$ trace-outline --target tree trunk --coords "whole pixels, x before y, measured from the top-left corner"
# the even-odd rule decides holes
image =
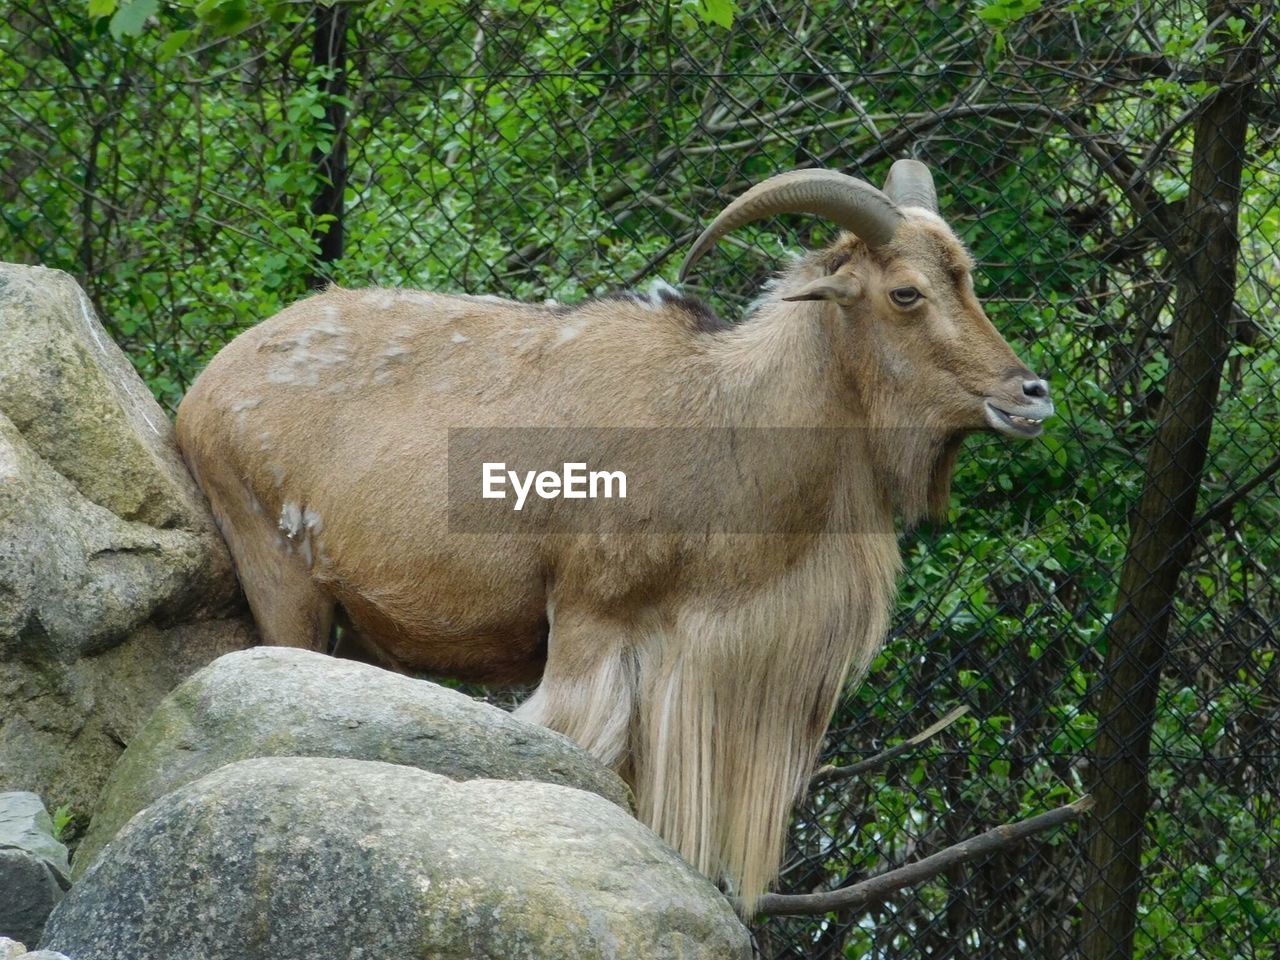
[[[1088,960],[1120,960],[1132,956],[1145,824],[1149,806],[1148,766],[1150,741],[1172,607],[1178,582],[1189,556],[1196,506],[1224,361],[1228,351],[1238,252],[1237,217],[1252,82],[1246,78],[1253,60],[1220,29],[1216,38],[1233,60],[1196,124],[1186,223],[1174,260],[1180,261],[1171,350],[1159,420],[1148,456],[1145,486],[1131,524],[1130,541],[1120,581],[1116,613],[1108,630],[1107,660],[1100,687],[1092,792],[1098,804],[1090,821],[1087,886],[1084,894],[1083,955]],[[1246,10],[1220,0],[1209,0],[1208,20],[1212,22],[1229,14],[1249,20]]]
[[[312,161],[320,178],[320,184],[310,209],[317,216],[329,215],[332,219],[315,227],[313,237],[319,245],[318,263],[308,279],[308,287],[324,286],[332,277],[329,265],[341,259],[344,247],[344,196],[347,179],[347,120],[344,99],[346,94],[348,5],[338,1],[331,5],[315,4],[312,66],[329,69],[328,77],[319,82],[325,108],[325,120],[332,128],[332,147],[327,153],[317,148],[313,151]]]

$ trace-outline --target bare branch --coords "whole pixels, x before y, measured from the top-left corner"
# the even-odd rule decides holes
[[[1227,516],[1235,505],[1245,498],[1256,488],[1280,472],[1280,454],[1263,468],[1251,479],[1209,507],[1193,522],[1193,529],[1197,529],[1205,525],[1222,519]]]
[[[971,710],[967,704],[954,709],[923,731],[902,742],[871,757],[850,765],[841,767],[826,765],[815,771],[810,782],[811,788],[824,784],[848,779],[878,768],[909,751],[932,738]]]
[[[951,868],[1006,849],[1031,836],[1080,819],[1093,807],[1093,797],[1086,795],[1072,803],[1020,821],[999,826],[947,848],[921,860],[892,870],[849,886],[826,892],[800,895],[766,894],[758,901],[756,911],[759,915],[817,915],[862,907],[885,900],[898,890],[925,882]]]

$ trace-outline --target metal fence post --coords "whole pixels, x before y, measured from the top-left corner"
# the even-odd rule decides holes
[[[312,234],[319,247],[318,260],[308,280],[308,287],[324,286],[331,278],[330,265],[342,258],[344,246],[344,196],[347,180],[347,119],[346,110],[348,5],[340,2],[316,4],[313,11],[314,32],[312,60],[313,67],[326,69],[326,75],[319,81],[325,110],[324,121],[332,127],[333,139],[327,153],[318,147],[313,150],[312,161],[320,179],[319,187],[311,202],[312,213],[317,216],[329,216],[333,219],[316,226]]]

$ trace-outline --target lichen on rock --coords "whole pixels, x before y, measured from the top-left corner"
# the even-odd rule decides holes
[[[87,813],[122,747],[157,701],[184,677],[219,654],[254,642],[240,599],[230,560],[204,499],[183,464],[169,421],[122,352],[110,340],[83,291],[68,274],[42,268],[0,263],[0,790],[32,790],[54,805],[69,804]]]

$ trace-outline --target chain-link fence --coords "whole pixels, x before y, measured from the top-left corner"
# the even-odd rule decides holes
[[[943,212],[977,258],[976,284],[992,319],[1030,366],[1051,379],[1060,415],[1035,445],[969,439],[947,523],[905,535],[907,564],[892,635],[864,685],[848,694],[827,740],[827,761],[846,764],[914,733],[960,703],[972,710],[923,748],[866,776],[817,786],[796,815],[780,891],[832,890],[1089,791],[1099,800],[1092,817],[868,906],[815,917],[764,917],[754,928],[762,957],[1275,957],[1280,939],[1280,518],[1276,315],[1280,302],[1277,35],[1272,6],[1176,0],[913,0],[893,6],[856,0],[743,0],[734,16],[730,0],[502,0],[471,4],[125,3],[114,18],[90,19],[84,3],[16,0],[0,33],[0,256],[74,272],[160,399],[173,407],[194,374],[232,336],[325,279],[568,301],[673,275],[699,226],[747,186],[783,169],[825,165],[880,182],[892,159],[915,155],[935,171]],[[735,234],[701,270],[693,289],[734,318],[791,250],[830,240],[832,228],[811,218],[782,218]]]

